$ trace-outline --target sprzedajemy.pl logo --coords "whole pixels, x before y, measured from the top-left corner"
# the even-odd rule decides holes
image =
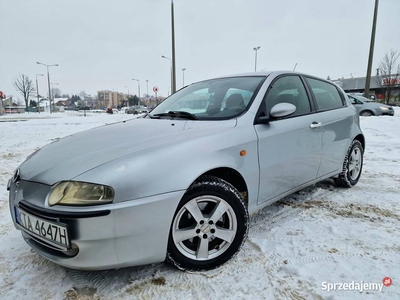
[[[370,283],[362,281],[358,282],[353,281],[348,283],[340,283],[322,282],[322,290],[330,292],[333,291],[359,291],[360,293],[364,291],[377,291],[381,292],[384,286],[388,287],[392,284],[392,280],[390,277],[387,277],[383,278],[382,283]]]

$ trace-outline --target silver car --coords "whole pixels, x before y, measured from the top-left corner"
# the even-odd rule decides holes
[[[185,87],[169,97],[144,117],[100,127],[66,137],[42,148],[28,157],[18,168],[8,184],[10,211],[16,228],[21,231],[26,242],[42,256],[56,263],[70,268],[91,270],[116,268],[168,261],[180,269],[196,271],[216,268],[233,258],[244,244],[249,228],[249,215],[286,196],[326,178],[333,178],[340,187],[353,187],[361,176],[365,141],[359,125],[359,116],[341,88],[326,80],[294,72],[272,72],[244,74],[202,81]]]
[[[394,114],[394,110],[392,106],[376,102],[362,96],[353,94],[346,94],[349,98],[351,103],[353,104],[360,116],[375,116],[386,115],[393,116]]]

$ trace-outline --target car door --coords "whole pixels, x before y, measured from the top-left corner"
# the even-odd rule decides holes
[[[266,202],[272,202],[284,196],[305,183],[315,180],[320,162],[322,149],[320,120],[313,111],[313,104],[310,100],[301,77],[293,75],[283,75],[272,82],[262,102],[257,116],[268,115],[271,108],[278,103],[290,103],[296,106],[296,111],[290,116],[279,119],[271,119],[268,124],[255,124],[255,128],[258,138],[259,169],[260,175],[258,204]]]
[[[338,173],[342,170],[343,162],[345,155],[351,141],[351,136],[353,125],[355,112],[353,107],[347,106],[344,94],[339,90],[337,86],[329,82],[314,78],[306,77],[305,79],[312,93],[316,106],[318,119],[322,122],[322,150],[321,163],[317,177],[329,177],[329,175],[334,175]]]

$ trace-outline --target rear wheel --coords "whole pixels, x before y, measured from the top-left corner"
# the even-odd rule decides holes
[[[351,187],[357,184],[362,172],[363,156],[363,149],[362,145],[359,140],[354,140],[350,146],[344,160],[342,173],[339,174],[338,178],[335,178],[335,181],[338,186],[345,187]]]
[[[248,228],[248,214],[246,206],[238,191],[229,183],[216,177],[210,176],[205,176],[190,187],[182,199],[177,209],[171,226],[168,244],[167,260],[172,263],[180,269],[185,270],[197,271],[213,269],[223,264],[234,257],[242,247],[247,236]]]

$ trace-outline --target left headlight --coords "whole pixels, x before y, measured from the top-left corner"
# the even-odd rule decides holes
[[[380,109],[383,110],[389,110],[389,108],[382,106],[380,106]]]
[[[62,205],[76,205],[80,206],[97,205],[111,203],[113,202],[114,195],[114,191],[112,187],[107,186],[89,183],[73,181],[64,181],[57,184],[52,188],[49,195],[48,200],[49,205],[52,206],[57,204]]]

